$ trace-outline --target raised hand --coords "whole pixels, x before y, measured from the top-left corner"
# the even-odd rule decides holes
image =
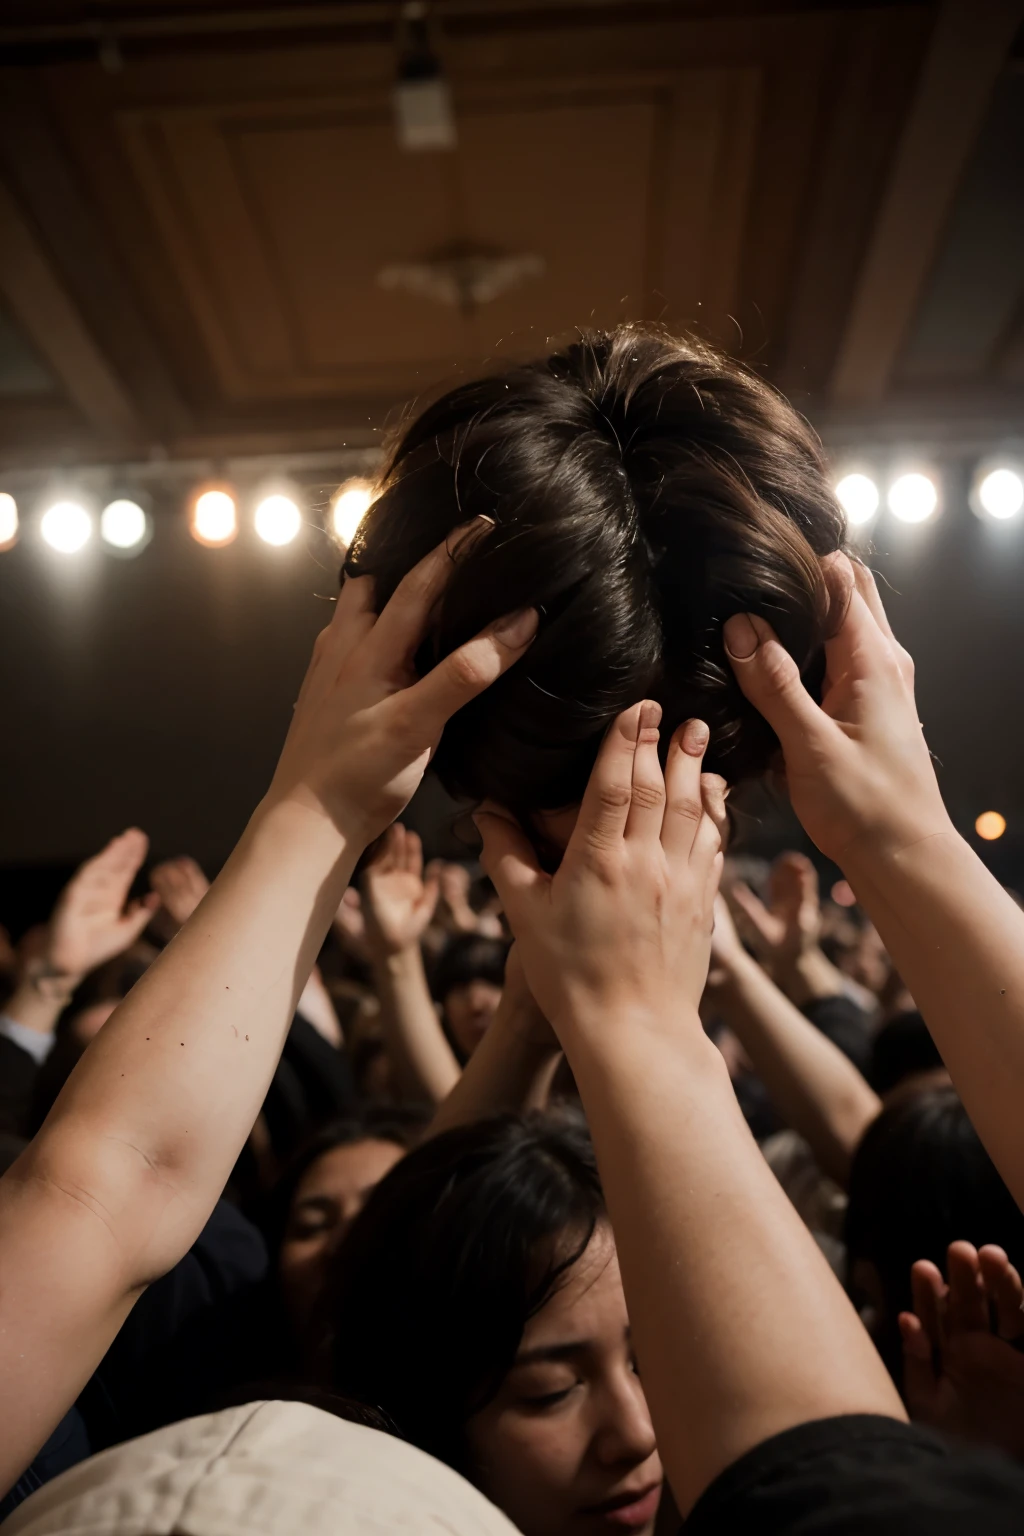
[[[360,960],[368,959],[366,924],[362,898],[357,888],[351,885],[345,891],[332,921],[334,929],[339,941],[348,952]]]
[[[436,875],[424,878],[422,844],[417,834],[396,823],[389,830],[374,860],[364,871],[362,886],[362,901],[367,943],[371,952],[381,957],[400,953],[417,945],[434,914],[438,902],[439,887]]]
[[[44,960],[45,971],[71,985],[101,964],[126,950],[143,932],[161,900],[155,893],[126,906],[129,890],[145,858],[149,840],[141,830],[132,827],[110,841],[103,850],[81,866],[61,894],[50,921]]]
[[[869,844],[877,851],[892,853],[950,827],[917,713],[912,659],[894,638],[872,576],[867,568],[838,554],[826,571],[833,603],[845,616],[826,648],[826,677],[820,707],[805,689],[796,664],[763,618],[745,613],[731,617],[724,627],[726,648],[742,691],[774,728],[782,746],[789,793],[796,814],[818,848],[843,867],[857,844]]]
[[[771,965],[792,963],[818,943],[821,927],[821,910],[817,873],[811,861],[802,853],[790,851],[782,854],[773,863],[769,880],[768,901],[764,903],[744,881],[734,881],[728,891],[729,901],[742,915],[744,932],[762,961]]]
[[[904,1395],[913,1418],[945,1433],[974,1442],[996,1446],[1018,1457],[1024,1456],[1024,1354],[1019,1352],[1024,1335],[1024,1285],[1003,1249],[991,1244],[978,1250],[962,1241],[951,1244],[947,1253],[948,1285],[931,1261],[917,1261],[911,1271],[914,1312],[899,1314],[904,1354]]]
[[[333,824],[351,846],[363,848],[395,820],[414,793],[449,717],[493,682],[524,653],[536,632],[537,614],[532,608],[503,617],[417,678],[413,660],[431,614],[444,589],[459,549],[457,538],[439,546],[405,576],[379,617],[374,610],[372,577],[347,579],[330,625],[319,635],[265,805],[294,804]],[[461,538],[473,537],[475,524],[461,530]]]
[[[565,1034],[595,1021],[647,1019],[657,1027],[677,1018],[688,1001],[695,1015],[708,970],[714,898],[721,870],[720,828],[702,800],[701,763],[708,738],[707,726],[691,720],[673,735],[663,775],[658,756],[660,706],[648,700],[623,713],[611,726],[600,751],[561,865],[552,877],[541,870],[530,843],[519,828],[494,809],[482,809],[475,817],[483,838],[483,864],[501,895],[533,997],[565,1045]]]
[[[150,885],[162,904],[161,918],[166,913],[168,936],[182,926],[196,909],[208,890],[210,883],[197,862],[188,856],[165,861],[150,872]]]

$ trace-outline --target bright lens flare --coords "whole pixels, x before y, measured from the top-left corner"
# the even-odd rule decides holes
[[[223,546],[231,542],[237,534],[237,510],[234,497],[226,491],[211,489],[200,494],[196,499],[192,510],[191,525],[192,536],[199,542],[211,547]]]
[[[334,531],[340,543],[348,548],[351,544],[361,522],[373,499],[373,488],[369,481],[359,478],[351,478],[339,488],[332,501],[332,519]]]
[[[44,514],[41,523],[41,533],[44,540],[54,550],[63,554],[73,554],[79,552],[91,538],[93,530],[93,521],[87,510],[81,504],[71,501],[60,501],[49,507]]]
[[[255,514],[255,530],[263,541],[274,546],[282,546],[292,542],[300,531],[302,519],[298,506],[291,498],[283,495],[271,495],[263,499],[257,507]]]
[[[865,474],[852,473],[843,477],[836,486],[836,495],[851,524],[856,525],[866,524],[877,514],[880,499],[878,489],[874,481]]]
[[[986,811],[979,815],[975,823],[975,830],[978,836],[984,840],[991,841],[999,839],[1006,830],[1007,823],[1002,814],[996,811]]]
[[[889,489],[888,504],[891,511],[899,520],[909,523],[923,522],[935,512],[938,502],[937,488],[929,477],[921,473],[908,473],[897,478]]]
[[[0,550],[4,550],[13,546],[17,539],[19,523],[17,505],[13,496],[5,492],[0,492]]]
[[[114,548],[124,550],[135,548],[145,540],[147,533],[147,516],[142,507],[127,498],[111,501],[102,511],[100,523],[101,536],[104,542]]]
[[[983,511],[989,516],[998,520],[1009,519],[1019,514],[1024,504],[1024,480],[1015,472],[1006,468],[992,470],[981,481],[977,491],[978,501]]]

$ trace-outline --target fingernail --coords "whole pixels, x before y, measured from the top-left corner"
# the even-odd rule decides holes
[[[749,659],[756,651],[758,644],[758,636],[748,615],[743,613],[731,616],[726,622],[723,629],[725,648],[728,654],[735,659],[742,660]]]
[[[537,609],[525,608],[505,616],[493,626],[493,634],[504,644],[513,649],[524,647],[535,635],[538,623]]]
[[[657,730],[660,724],[662,716],[662,706],[655,701],[647,700],[642,704],[639,722],[639,732],[652,729]]]
[[[703,755],[708,743],[710,734],[707,724],[700,720],[694,719],[687,722],[683,732],[682,743],[683,749],[690,755],[698,757]]]

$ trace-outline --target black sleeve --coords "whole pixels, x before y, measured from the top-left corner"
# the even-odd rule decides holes
[[[759,1445],[723,1472],[704,1493],[683,1525],[684,1536],[861,1536],[1008,1536],[1024,1531],[1024,1468],[995,1454],[954,1449],[932,1432],[881,1416],[858,1415],[833,1418],[799,1426]]]
[[[268,1264],[265,1244],[257,1229],[234,1207],[221,1200],[188,1255],[142,1294],[78,1401],[95,1451],[199,1411],[211,1392],[220,1388],[234,1370],[235,1320],[244,1309],[245,1298],[265,1280]]]
[[[33,1057],[6,1035],[0,1035],[0,1132],[18,1136],[27,1136],[34,1089],[39,1069]]]
[[[834,996],[810,1000],[801,1010],[809,1020],[851,1060],[862,1073],[866,1072],[870,1056],[871,1034],[869,1015],[850,998],[840,994]]]

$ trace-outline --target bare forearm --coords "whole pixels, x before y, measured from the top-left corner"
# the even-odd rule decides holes
[[[845,989],[843,975],[818,946],[814,945],[796,956],[781,960],[773,970],[773,979],[790,1000],[800,1007],[809,1002],[825,998],[844,995]]]
[[[223,1186],[259,1110],[275,1068],[296,1003],[359,852],[311,812],[288,805],[258,810],[230,860],[198,909],[112,1017],[70,1079],[41,1134],[37,1150],[50,1179],[59,1179],[61,1159],[80,1145],[107,1151],[95,1159],[94,1176],[124,1183],[115,1196],[128,1221],[139,1219],[132,1192],[137,1184],[156,1208],[166,1207],[166,1220],[150,1228],[153,1245],[146,1261],[158,1273],[163,1262],[173,1263],[194,1239]]]
[[[374,971],[381,1007],[381,1019],[386,1041],[406,1092],[415,1097],[440,1105],[459,1080],[459,1065],[441,1027],[429,990],[419,947],[415,945],[396,954],[375,957]]]
[[[809,1142],[822,1170],[845,1185],[852,1155],[865,1129],[879,1113],[881,1102],[852,1062],[797,1009],[755,961],[746,956],[733,963],[721,1000],[728,1023],[744,1047],[780,1114]]]
[[[564,1040],[592,1130],[617,1243],[640,1366],[662,1453],[679,1506],[685,1513],[718,1472],[756,1444],[798,1423],[855,1411],[904,1417],[898,1397],[867,1335],[829,1267],[763,1160],[740,1114],[724,1064],[694,1022],[692,1037],[684,1042],[631,1027],[625,1044],[612,1051]],[[607,1028],[625,1028],[620,1018]]]
[[[883,857],[857,852],[847,860],[846,875],[879,931],[899,973],[917,1002],[978,1132],[1018,1203],[1024,1205],[1024,1123],[1020,1111],[1024,1088],[1024,915],[959,835],[950,830]]]
[[[529,1032],[528,1022],[499,1007],[497,1015],[453,1088],[439,1108],[430,1126],[430,1135],[507,1111],[517,1112],[543,1108],[549,1096],[553,1077],[562,1056],[556,1042],[539,1040]]]

